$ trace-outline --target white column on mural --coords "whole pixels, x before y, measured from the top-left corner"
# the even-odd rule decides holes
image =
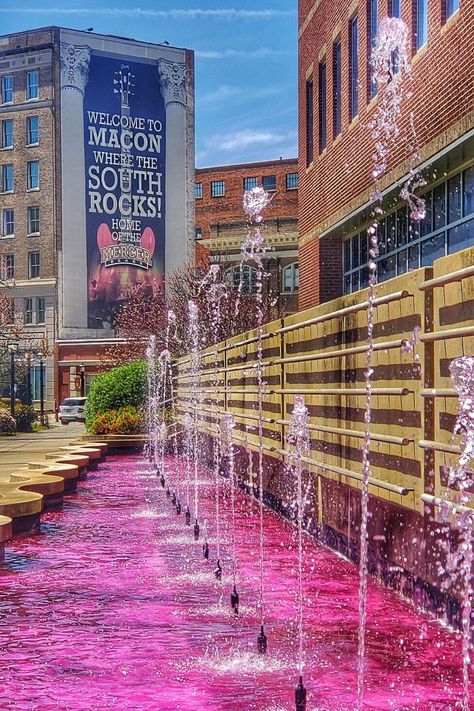
[[[60,53],[61,67],[61,125],[62,129],[61,152],[62,174],[62,295],[62,323],[63,327],[87,328],[87,261],[84,135],[83,105],[85,88],[87,84],[89,73],[90,49],[86,46],[61,43]]]
[[[186,177],[186,129],[187,85],[188,71],[185,64],[160,59],[158,65],[161,83],[161,89],[164,100],[166,112],[166,150],[165,173],[165,228],[166,232],[165,255],[165,274],[169,277],[174,269],[183,265],[188,255],[188,241],[186,215],[187,206],[186,201],[187,194]]]

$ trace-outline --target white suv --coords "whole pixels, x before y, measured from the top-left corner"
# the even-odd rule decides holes
[[[63,401],[60,406],[58,415],[59,419],[62,424],[68,424],[75,421],[81,422],[85,422],[85,411],[86,397],[74,397],[72,398],[68,398]]]

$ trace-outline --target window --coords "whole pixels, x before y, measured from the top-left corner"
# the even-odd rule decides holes
[[[306,165],[309,166],[313,161],[313,140],[314,126],[313,103],[313,80],[312,78],[306,81]]]
[[[456,12],[459,8],[460,4],[459,0],[446,0],[445,10],[445,14],[446,18],[447,19]]]
[[[13,164],[4,164],[1,168],[1,191],[5,193],[6,192],[13,192],[14,188],[14,173]]]
[[[5,254],[5,279],[13,279],[15,275],[15,254]]]
[[[8,119],[1,122],[1,148],[6,149],[13,148],[13,119]]]
[[[39,99],[39,75],[38,71],[31,71],[27,73],[27,77],[26,98],[28,100]]]
[[[25,324],[32,324],[33,322],[33,298],[25,298],[24,311],[24,320]]]
[[[474,165],[450,178],[421,196],[425,200],[426,212],[424,220],[410,221],[406,205],[401,206],[378,222],[379,257],[377,258],[378,280],[382,281],[420,266],[429,266],[440,257],[474,245]],[[368,268],[367,232],[364,231],[345,240],[343,247],[344,292],[347,293],[367,286]]]
[[[199,183],[195,183],[195,199],[203,198],[202,197],[202,184],[200,181]]]
[[[28,252],[28,279],[40,278],[40,253],[35,251],[36,252]]]
[[[326,148],[327,142],[327,104],[326,75],[326,61],[319,64],[318,80],[319,84],[319,154]]]
[[[414,25],[415,31],[415,46],[417,51],[427,43],[428,33],[428,0],[416,0],[415,11],[415,21]]]
[[[2,210],[2,230],[1,237],[14,237],[14,210],[9,208]]]
[[[241,281],[242,281],[242,294],[248,294],[255,293],[257,288],[257,269],[248,265],[244,265],[241,270],[239,265],[226,271],[225,276],[226,282],[238,289]]]
[[[195,228],[195,240],[201,240],[202,238],[202,229],[200,228]]]
[[[294,173],[290,173],[286,174],[286,188],[287,190],[296,189],[298,188],[298,173],[296,172],[292,172]]]
[[[1,85],[2,103],[13,103],[13,75],[2,76]]]
[[[39,161],[30,161],[27,165],[27,190],[34,190],[39,189],[40,184],[39,165]]]
[[[337,137],[341,131],[341,41],[339,40],[333,44],[333,138]]]
[[[30,235],[39,234],[40,230],[40,210],[39,206],[31,206],[27,208],[27,234]]]
[[[45,297],[38,297],[36,301],[36,324],[45,324]]]
[[[262,186],[264,190],[269,191],[276,191],[276,175],[268,175],[262,177]]]
[[[225,183],[222,179],[218,181],[211,181],[211,197],[217,197],[224,196],[225,194]]]
[[[294,293],[298,291],[299,287],[299,268],[298,263],[294,263],[284,268],[282,274],[282,291],[286,293]]]
[[[368,96],[370,101],[377,93],[377,84],[375,78],[374,80],[371,58],[372,52],[375,46],[378,28],[378,0],[367,0],[367,34],[368,78]]]
[[[356,16],[350,20],[349,27],[349,51],[350,55],[349,64],[349,105],[350,119],[352,120],[358,113],[358,17]]]
[[[401,0],[390,0],[389,2],[388,9],[388,13],[390,17],[394,17],[399,18],[401,17],[400,10],[400,6]]]
[[[27,145],[34,145],[39,143],[39,116],[28,116],[27,119]]]
[[[243,180],[243,187],[244,191],[250,190],[251,189],[257,186],[257,178],[255,177],[245,177]]]

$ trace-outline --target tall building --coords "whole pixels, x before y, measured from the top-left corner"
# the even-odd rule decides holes
[[[105,350],[115,338],[113,323],[115,310],[133,293],[151,294],[162,288],[163,276],[194,255],[194,90],[193,53],[188,50],[112,36],[52,27],[0,37],[0,250],[3,282],[2,293],[12,299],[22,324],[20,349],[31,352],[35,363],[39,353],[46,358],[45,399],[49,409],[69,395],[77,395],[97,371]],[[38,399],[37,374],[33,367],[33,398]]]
[[[298,261],[298,163],[296,158],[243,164],[198,168],[195,173],[196,261],[198,267],[205,268],[209,261],[220,262],[225,270],[224,277],[234,284],[240,281],[240,258],[241,246],[247,231],[246,217],[243,208],[243,192],[257,186],[262,187],[272,195],[272,199],[264,212],[264,225],[265,241],[269,249],[266,256],[265,267],[269,276],[264,285],[278,296],[280,315],[296,311],[298,307],[299,274]],[[252,266],[245,266],[244,288],[251,290],[255,280]]]
[[[368,276],[367,228],[373,219],[370,195],[374,185],[373,170],[374,139],[371,124],[382,99],[373,80],[369,60],[381,18],[386,15],[400,18],[407,24],[412,78],[407,80],[399,118],[400,136],[391,147],[387,168],[377,188],[382,192],[385,216],[379,225],[380,256],[376,259],[380,282],[411,269],[429,265],[438,257],[474,244],[474,84],[472,80],[474,28],[474,4],[469,0],[333,0],[299,0],[299,153],[300,307],[305,308],[367,286]],[[420,221],[411,221],[406,203],[400,196],[400,189],[411,168],[409,157],[414,154],[426,185],[415,192],[426,200],[426,217]],[[416,135],[410,139],[412,116]]]

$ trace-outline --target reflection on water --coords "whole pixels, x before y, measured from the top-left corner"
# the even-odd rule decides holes
[[[295,537],[291,526],[265,510],[265,523],[268,656],[256,655],[258,627],[257,511],[253,502],[239,493],[236,500],[236,533],[240,614],[236,619],[230,608],[229,507],[223,497],[223,581],[215,580],[212,545],[210,561],[204,562],[201,550],[155,478],[133,457],[109,457],[86,487],[81,482],[73,506],[68,498],[63,510],[44,514],[46,534],[16,539],[7,547],[6,564],[0,571],[0,646],[3,654],[0,669],[0,711],[78,711],[110,709],[117,711],[286,711],[294,709],[294,685],[297,681]],[[462,692],[459,638],[419,613],[395,595],[370,582],[368,600],[366,709],[454,710]],[[308,689],[308,711],[352,711],[355,707],[357,635],[357,568],[306,538],[305,543],[305,683]],[[214,491],[204,489],[199,504],[213,538]]]

